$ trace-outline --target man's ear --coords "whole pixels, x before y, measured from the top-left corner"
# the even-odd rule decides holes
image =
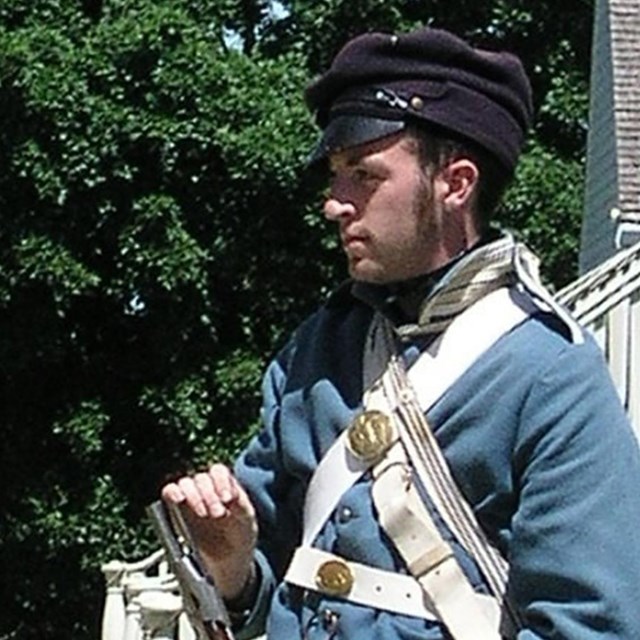
[[[442,201],[445,206],[457,209],[467,207],[473,207],[473,200],[478,187],[479,175],[479,171],[476,164],[467,158],[462,157],[454,160],[441,170],[439,177],[443,188],[443,197]]]

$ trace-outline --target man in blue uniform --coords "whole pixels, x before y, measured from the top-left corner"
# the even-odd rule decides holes
[[[300,327],[269,367],[263,383],[263,428],[231,470],[221,464],[164,486],[163,499],[184,506],[207,566],[228,603],[241,639],[266,632],[270,638],[418,639],[511,637],[581,639],[640,638],[640,534],[640,461],[636,443],[598,349],[538,282],[535,257],[510,237],[490,231],[488,221],[514,171],[531,115],[530,87],[519,60],[510,54],[477,50],[446,31],[422,29],[405,35],[367,34],[347,43],[328,71],[309,87],[306,98],[323,132],[311,162],[327,164],[332,175],[323,214],[337,225],[351,277]]]

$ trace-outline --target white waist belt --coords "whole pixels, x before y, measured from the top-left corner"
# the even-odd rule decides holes
[[[299,547],[296,551],[286,574],[285,581],[300,587],[322,593],[325,592],[318,583],[318,573],[327,562],[339,562],[347,566],[354,581],[350,589],[345,595],[327,594],[360,605],[399,614],[435,621],[436,617],[425,601],[424,592],[417,580],[411,576],[383,570],[345,560],[333,554],[309,547]]]

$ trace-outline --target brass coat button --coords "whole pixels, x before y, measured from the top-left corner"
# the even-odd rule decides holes
[[[372,410],[362,413],[354,419],[348,430],[348,446],[352,453],[358,458],[366,462],[372,462],[380,458],[393,443],[393,429],[389,417],[380,411]]]
[[[345,562],[338,560],[330,560],[323,563],[319,568],[316,575],[316,583],[319,589],[325,594],[335,596],[345,596],[349,593],[353,586],[354,578],[350,568]]]

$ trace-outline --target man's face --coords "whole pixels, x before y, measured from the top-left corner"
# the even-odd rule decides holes
[[[331,173],[330,188],[324,207],[325,218],[338,223],[342,245],[347,257],[350,275],[357,280],[375,283],[385,283],[407,279],[433,270],[447,263],[455,254],[452,247],[458,244],[449,237],[455,232],[443,211],[439,176],[427,177],[418,160],[415,140],[402,133],[335,153],[329,158]]]

